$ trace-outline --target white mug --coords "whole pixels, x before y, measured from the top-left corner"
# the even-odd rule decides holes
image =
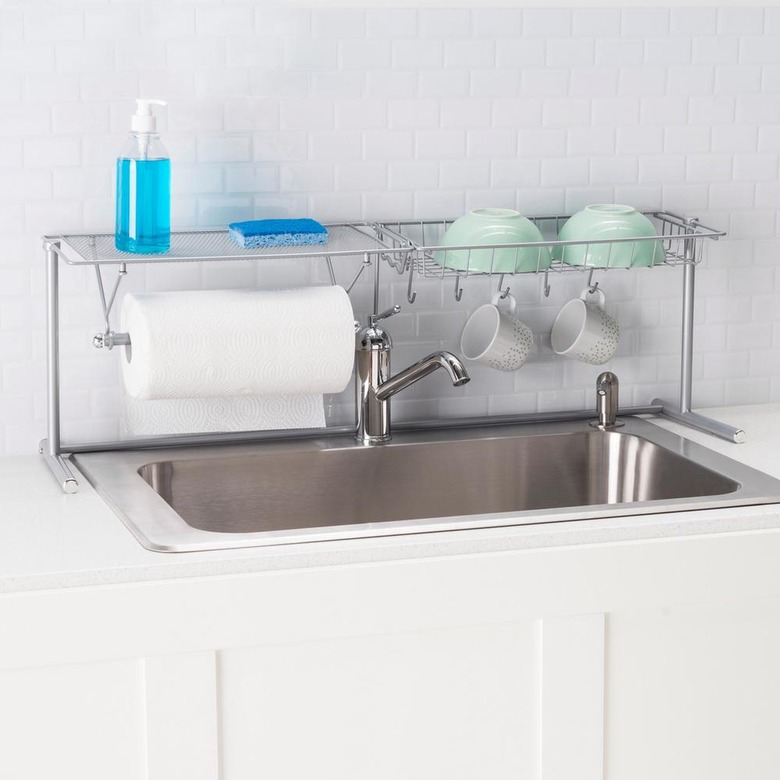
[[[602,290],[598,287],[593,290],[585,288],[578,298],[571,300],[564,305],[556,317],[551,334],[551,342],[553,350],[560,355],[572,357],[593,365],[600,365],[610,360],[617,349],[619,338],[619,326],[616,320],[605,312],[605,296]],[[587,300],[590,294],[597,296],[593,304]]]
[[[495,292],[489,304],[482,305],[470,316],[462,332],[460,346],[462,355],[469,360],[480,362],[495,369],[509,372],[519,369],[526,360],[533,346],[533,334],[529,327],[516,318],[517,300],[510,294],[505,295],[509,305],[509,312],[502,311],[497,307],[502,296]]]

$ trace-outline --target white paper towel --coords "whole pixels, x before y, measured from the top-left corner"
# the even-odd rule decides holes
[[[198,291],[128,294],[122,302],[121,329],[130,334],[131,346],[126,348],[122,363],[123,384],[130,397],[143,400],[224,398],[247,396],[295,396],[342,392],[351,378],[354,355],[354,316],[347,292],[338,285],[279,291]]]
[[[250,396],[222,398],[139,400],[125,395],[123,406],[123,436],[150,436],[164,434],[185,434],[311,428],[324,428],[326,423],[322,396],[315,394],[306,395]]]

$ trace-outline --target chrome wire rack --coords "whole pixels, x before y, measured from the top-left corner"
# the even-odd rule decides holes
[[[645,212],[657,231],[655,236],[584,241],[562,241],[557,238],[568,216],[529,217],[542,235],[542,241],[477,245],[456,245],[444,243],[445,234],[455,221],[450,219],[389,222],[383,223],[386,237],[392,234],[397,242],[407,242],[413,246],[417,272],[427,276],[441,276],[581,271],[583,267],[603,270],[641,267],[664,264],[673,266],[701,262],[705,240],[715,240],[727,234],[723,231],[705,226],[697,220],[687,219],[669,212]],[[652,263],[643,261],[642,247],[657,246]],[[602,247],[598,260],[582,262],[582,256],[589,257],[597,247]],[[552,256],[551,263],[544,264],[548,251]],[[624,252],[612,251],[622,245]]]
[[[446,246],[441,241],[454,219],[342,223],[328,225],[329,235],[326,245],[296,246],[243,249],[232,241],[226,230],[197,230],[172,233],[170,250],[164,254],[138,255],[116,251],[113,233],[44,236],[43,243],[47,258],[48,358],[48,413],[47,436],[41,443],[41,453],[66,492],[74,492],[79,486],[63,457],[64,453],[90,450],[89,444],[69,448],[61,442],[60,417],[59,278],[60,262],[72,266],[94,266],[104,318],[104,330],[93,338],[95,347],[109,348],[130,343],[128,334],[113,332],[110,320],[122,280],[133,266],[162,263],[322,259],[326,264],[331,284],[337,284],[336,266],[351,258],[357,264],[345,289],[349,292],[367,268],[373,267],[373,313],[379,312],[380,267],[386,264],[400,275],[408,275],[408,303],[415,302],[414,277],[455,278],[455,299],[461,301],[463,279],[473,277],[536,274],[544,278],[544,293],[549,294],[548,274],[587,271],[589,287],[594,272],[660,265],[683,266],[683,298],[680,398],[679,405],[654,399],[652,411],[733,441],[740,441],[743,432],[691,412],[694,288],[694,272],[707,242],[722,237],[726,233],[703,225],[698,220],[663,211],[645,212],[656,228],[657,236],[584,242],[557,240],[567,216],[530,217],[541,233],[543,241],[510,244]],[[111,290],[104,285],[103,266],[117,270]],[[651,263],[641,248],[652,244]],[[108,443],[96,443],[91,449],[107,449]],[[138,440],[133,448],[150,444],[145,440]],[[220,437],[210,434],[206,439],[217,441]],[[115,443],[117,448],[127,448],[127,443]]]

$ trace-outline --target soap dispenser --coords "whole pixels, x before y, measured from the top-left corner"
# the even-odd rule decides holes
[[[125,149],[116,161],[116,212],[115,245],[118,250],[138,254],[150,254],[167,252],[170,247],[170,160],[157,132],[156,119],[152,111],[152,105],[165,106],[167,101],[151,99],[136,99],[137,109],[131,120],[131,130]]]

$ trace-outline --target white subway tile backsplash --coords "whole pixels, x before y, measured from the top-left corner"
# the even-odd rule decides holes
[[[434,130],[420,130],[415,133],[415,153],[417,158],[422,160],[459,158],[465,156],[466,150],[466,132],[462,129]]]
[[[371,38],[394,38],[411,37],[417,35],[418,19],[417,12],[413,9],[391,8],[370,8],[366,11],[367,23],[367,35]]]
[[[336,177],[335,187],[336,191],[344,191],[351,192],[365,190],[371,188],[383,188],[386,184],[386,167],[383,163],[362,161],[358,162],[344,162],[339,165]]]
[[[384,131],[387,126],[388,109],[386,102],[381,100],[365,99],[361,100],[339,100],[335,102],[335,126],[337,130],[348,131],[355,129]]]
[[[621,35],[640,36],[657,36],[666,35],[669,31],[669,21],[670,13],[668,8],[624,8],[621,13]]]
[[[392,99],[388,103],[388,126],[393,129],[407,129],[434,128],[438,126],[440,107],[438,100],[422,99],[402,99],[398,100]]]
[[[363,72],[372,70],[389,69],[391,64],[391,46],[390,41],[348,40],[343,42],[340,47],[340,64],[342,68],[353,69]]]
[[[392,68],[421,70],[422,69],[443,67],[444,47],[442,41],[432,40],[423,41],[414,39],[394,38],[392,42]],[[463,68],[463,64],[455,64],[454,67]]]
[[[340,40],[357,39],[366,38],[366,15],[363,9],[341,9],[313,10],[311,20],[311,33],[313,38],[328,38]]]
[[[522,75],[517,69],[494,69],[492,70],[472,70],[470,74],[470,94],[475,98],[497,98],[505,95],[520,94],[520,87]]]
[[[434,189],[439,188],[439,165],[435,162],[400,161],[388,163],[390,189],[399,190]]]
[[[594,186],[627,184],[635,182],[637,178],[638,160],[633,157],[605,157],[603,158],[595,158],[591,161],[590,174],[590,181]]]
[[[487,188],[491,183],[499,187],[504,186],[509,182],[500,180],[496,181],[491,175],[490,165],[487,161],[471,160],[451,160],[440,162],[440,186],[444,188],[469,190],[475,188]],[[522,183],[522,180],[518,180],[509,173],[507,178],[517,184]]]
[[[543,160],[541,168],[541,187],[574,187],[589,184],[589,158],[583,157],[569,157],[559,160],[553,159]]]
[[[747,64],[775,64],[780,63],[780,35],[763,34],[765,35],[748,35],[740,37],[740,62]]]
[[[621,10],[614,8],[586,8],[572,10],[572,32],[574,36],[578,35],[600,37],[607,37],[613,40],[620,37],[621,17]]]
[[[544,67],[546,59],[546,39],[533,39],[523,38],[509,40],[499,39],[496,43],[496,66],[502,68]]]
[[[559,8],[530,8],[523,11],[523,28],[522,32],[524,36],[552,38],[561,37],[570,37],[572,30],[572,15],[570,10]]]
[[[571,128],[567,134],[567,154],[571,156],[594,155],[613,155],[615,150],[615,130],[599,127]]]
[[[694,34],[693,41],[693,62],[703,65],[733,65],[738,63],[739,57],[739,40],[737,36],[726,33],[715,36],[705,36],[699,37]]]
[[[453,39],[444,42],[443,57],[443,66],[447,68],[454,68],[458,69],[487,68],[494,66],[496,58],[495,45],[494,40],[471,40]]]
[[[152,39],[139,38],[120,38],[114,43],[115,65],[117,69],[138,71],[164,69],[167,65],[180,68],[194,67],[197,60],[191,46],[187,47],[177,44],[173,44],[167,48],[164,42]],[[222,61],[222,46],[217,44],[220,57],[212,56],[212,48],[200,46],[202,57],[213,64],[217,64]]]
[[[567,99],[556,98],[552,99],[546,99],[542,105],[543,124],[547,127],[570,127],[586,125],[590,124],[592,112],[592,102],[586,99]]]
[[[644,61],[644,42],[641,37],[613,38],[598,37],[595,42],[595,62],[597,66],[618,68],[637,67],[641,66]]]
[[[219,225],[241,218],[311,215],[324,220],[456,217],[468,208],[498,206],[533,214],[573,212],[590,202],[626,202],[648,211],[661,207],[693,215],[729,230],[731,237],[711,246],[697,275],[695,403],[780,401],[780,305],[780,240],[780,13],[770,8],[300,8],[272,8],[256,3],[123,1],[51,9],[46,21],[28,30],[36,8],[0,8],[0,159],[0,224],[6,259],[0,268],[0,451],[33,449],[43,423],[44,282],[36,234],[59,229],[109,229],[113,221],[113,160],[121,147],[134,97],[144,94],[170,99],[159,121],[175,164],[173,218],[178,226]],[[397,417],[500,413],[592,405],[594,367],[557,358],[549,348],[549,330],[556,312],[582,285],[581,276],[553,277],[550,298],[544,298],[537,277],[510,280],[538,342],[530,362],[514,376],[477,366],[467,389],[422,382],[396,409]],[[625,333],[612,367],[619,372],[626,402],[647,403],[656,395],[675,395],[679,365],[679,269],[604,275],[602,282]],[[116,428],[116,366],[91,352],[87,337],[100,324],[92,277],[68,269],[62,276],[69,328],[62,338],[70,386],[65,392],[66,430],[79,437],[100,438]],[[466,313],[487,300],[495,286],[468,279],[462,304],[455,303],[451,284],[417,279],[418,298],[390,329],[399,344],[399,365],[441,345],[455,350]],[[323,269],[279,267],[181,267],[177,273],[156,265],[128,280],[128,288],[175,289],[190,287],[327,283]],[[361,317],[370,306],[370,284],[359,282],[353,294]],[[405,301],[407,280],[392,275],[386,296]],[[331,405],[341,421],[349,418],[350,400],[339,397]]]
[[[567,69],[560,68],[559,69],[545,67],[541,68],[527,68],[523,69],[521,80],[521,95],[526,96],[552,98],[565,96],[568,92],[568,88],[570,75]]]
[[[167,38],[192,36],[195,32],[195,8],[191,6],[144,3],[140,8],[139,26],[140,34],[146,37],[162,37]]]
[[[740,153],[733,156],[733,176],[736,181],[767,181],[776,180],[778,176],[778,155],[773,153],[751,154]]]
[[[72,18],[68,21],[72,35],[64,37],[79,37],[83,36],[88,39],[103,40],[127,37],[137,37],[140,32],[140,24],[141,8],[136,6],[118,7],[105,7],[93,6],[85,9],[83,19],[80,18],[80,14],[70,13],[69,17],[78,17],[78,23]],[[56,38],[62,38],[58,31]],[[80,34],[73,35],[78,30]]]
[[[210,7],[206,6],[196,7],[195,16],[196,34],[205,36],[226,35],[234,34],[241,31],[253,29],[255,20],[253,7],[233,4],[221,4]]]
[[[418,77],[416,73],[411,71],[371,71],[366,74],[366,93],[375,98],[409,98],[414,96],[417,89]],[[423,93],[421,85],[420,93],[423,97],[430,96]],[[418,79],[422,86],[422,74]]]
[[[459,38],[469,38],[474,32],[478,35],[488,34],[483,31],[482,26],[485,22],[491,24],[491,10],[474,9],[473,12],[465,8],[458,9],[454,8],[421,8],[418,13],[418,27],[420,37],[426,39],[444,38],[448,39]],[[481,19],[482,15],[487,15],[484,23]],[[402,34],[409,35],[408,31]]]
[[[549,67],[586,68],[593,65],[595,61],[595,42],[593,38],[587,37],[578,37],[574,38],[554,38],[548,41],[546,51],[546,62]]]
[[[777,124],[780,120],[780,105],[775,101],[768,101],[759,95],[743,94],[736,97],[736,123],[770,124]]]
[[[199,136],[197,140],[197,158],[199,162],[207,163],[232,162],[248,162],[252,159],[251,136],[245,135],[223,136]]]

